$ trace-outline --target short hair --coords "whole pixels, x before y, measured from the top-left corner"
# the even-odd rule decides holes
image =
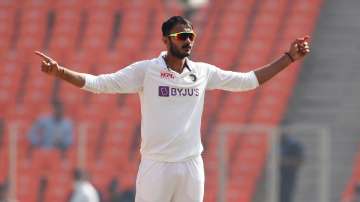
[[[86,180],[87,178],[87,173],[83,170],[79,168],[75,168],[77,169],[74,169],[73,174],[74,179],[78,181],[79,180]]]
[[[171,29],[177,25],[178,24],[188,25],[189,27],[193,28],[193,26],[191,22],[185,18],[181,16],[172,16],[162,24],[162,32],[163,36],[168,36],[170,33]]]

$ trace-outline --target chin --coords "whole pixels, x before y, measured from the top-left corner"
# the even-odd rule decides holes
[[[180,54],[177,56],[179,59],[182,59],[186,57],[189,57],[190,55],[190,53],[186,53],[188,52]]]
[[[183,55],[186,57],[190,56],[191,52],[192,51],[187,51],[189,52],[185,52]]]

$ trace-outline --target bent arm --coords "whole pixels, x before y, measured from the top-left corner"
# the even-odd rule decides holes
[[[301,59],[309,53],[310,51],[308,40],[309,40],[309,36],[306,36],[302,38],[298,38],[294,41],[291,44],[288,52],[287,52],[277,59],[271,63],[262,67],[257,69],[254,71],[259,82],[259,84],[263,84],[264,83],[272,78],[288,66],[293,62],[297,60]]]
[[[292,60],[285,54],[284,55],[277,59],[271,63],[259,68],[255,70],[254,71],[260,85],[264,83],[272,78],[281,71],[291,64]]]

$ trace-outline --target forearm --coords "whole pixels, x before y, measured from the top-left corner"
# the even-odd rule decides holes
[[[271,63],[264,66],[255,70],[254,71],[260,85],[261,84],[262,84],[269,80],[292,63],[292,61],[288,55],[284,54],[283,55]]]
[[[76,72],[62,66],[59,66],[58,70],[55,75],[57,77],[74,85],[81,88],[85,85],[85,77],[82,73]]]

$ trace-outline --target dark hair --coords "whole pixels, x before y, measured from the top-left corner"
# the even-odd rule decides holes
[[[172,16],[162,24],[162,32],[163,36],[165,36],[169,35],[172,28],[178,24],[181,24],[190,26],[192,29],[193,27],[190,21],[181,16]]]
[[[88,176],[87,177],[87,173],[83,170],[79,168],[75,168],[77,169],[74,169],[73,174],[74,179],[77,180],[86,180]]]

